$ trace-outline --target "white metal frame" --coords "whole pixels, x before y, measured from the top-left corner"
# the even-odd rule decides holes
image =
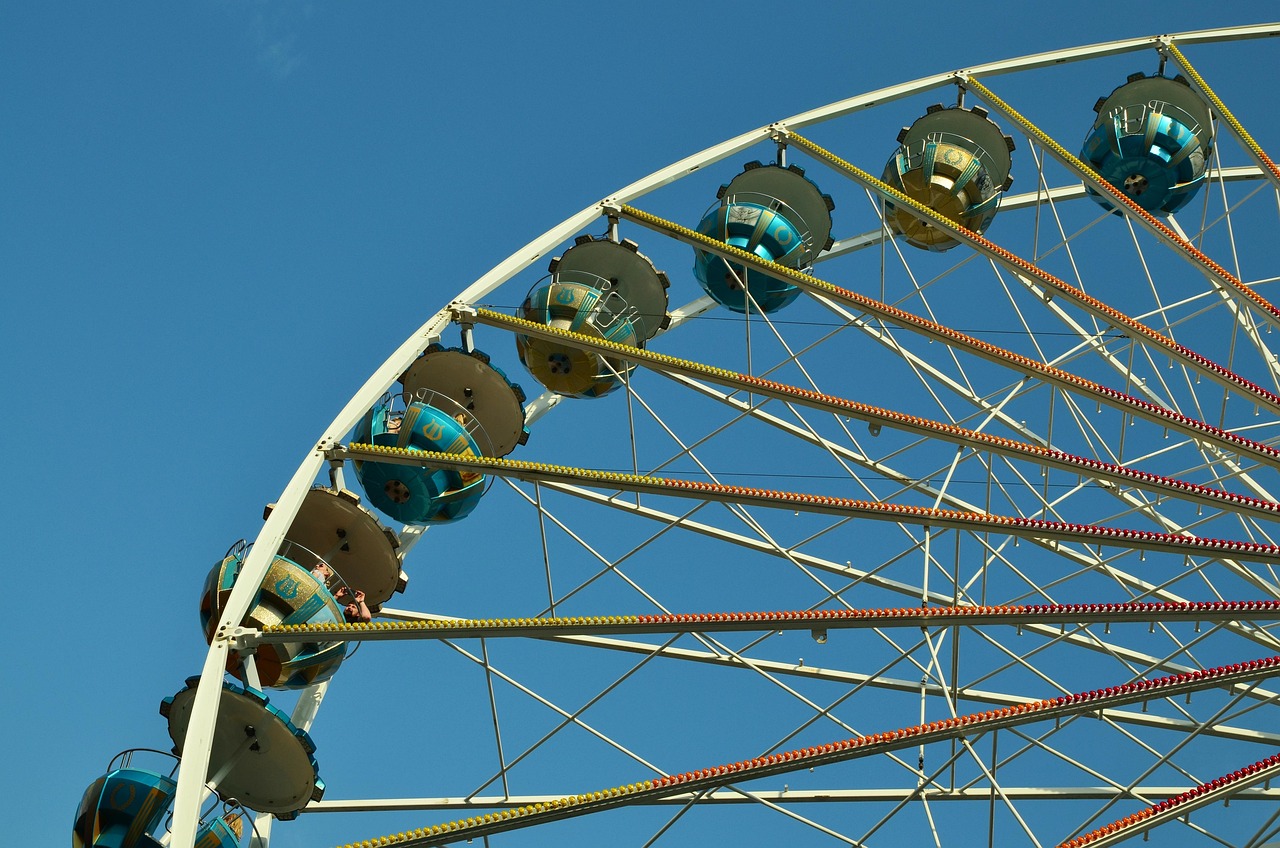
[[[192,848],[223,673],[236,628],[251,602],[252,587],[260,582],[308,490],[325,470],[328,454],[426,346],[439,338],[452,318],[452,303],[431,317],[390,355],[346,404],[318,438],[283,491],[250,552],[205,659],[186,740],[176,796],[172,846]],[[1196,31],[1169,36],[1124,40],[1039,54],[926,77],[837,102],[740,135],[681,160],[622,189],[565,220],[507,258],[458,295],[453,304],[475,303],[538,261],[600,217],[602,210],[626,203],[769,139],[780,125],[796,130],[949,84],[960,74],[985,78],[1011,72],[1148,49],[1168,40],[1181,45],[1280,36],[1280,25],[1270,24]],[[451,799],[406,799],[385,801],[323,802],[313,806],[318,811],[349,809],[423,809],[456,807]],[[1088,568],[1111,570],[1121,582],[1162,597],[1176,597],[1167,587],[1149,586],[1086,548],[1067,553]],[[1009,789],[1004,800],[1042,796],[1093,798],[1112,797],[1113,787],[1082,787],[1049,791]],[[822,793],[822,798],[905,800],[898,790],[840,790]],[[309,727],[325,691],[321,686],[303,697],[295,722]],[[534,802],[532,796],[468,798],[466,806],[491,807]],[[838,243],[834,255],[881,243],[880,233],[870,233]],[[742,414],[756,416],[808,439],[804,424],[791,424],[758,409],[742,408]],[[751,801],[770,803],[819,800],[796,792],[790,795],[755,793]],[[608,505],[667,522],[680,520],[679,516],[661,516],[647,508],[610,500]],[[1233,795],[1232,800],[1275,800],[1277,789],[1253,789]],[[724,789],[697,799],[709,803],[744,802],[746,797]],[[926,790],[919,796],[934,801],[980,794],[977,789],[949,793]],[[715,648],[686,658],[701,662],[736,662]],[[1180,787],[1143,786],[1140,795],[1156,799],[1180,791]],[[624,645],[578,637],[612,650],[653,651],[653,645]],[[858,326],[887,345],[897,344],[880,327],[866,321]],[[760,665],[760,673],[797,674],[823,673],[820,669],[772,668]],[[554,407],[557,398],[545,397],[531,404],[531,419]],[[711,305],[705,299],[679,312],[676,322],[704,311]],[[1001,404],[974,396],[978,410],[999,416]],[[1081,326],[1083,345],[1102,348],[1096,334]],[[1071,187],[1048,191],[1050,201],[1078,193],[1079,189]],[[862,461],[847,448],[828,443],[829,449],[854,462]],[[815,564],[776,546],[777,553],[796,562],[798,567]],[[1139,658],[1153,667],[1177,667],[1171,659]],[[734,542],[768,548],[769,544],[745,535]],[[918,684],[884,678],[876,685],[911,687]],[[1249,178],[1251,169],[1236,169],[1227,178]],[[674,795],[660,803],[681,804],[692,799]],[[707,525],[709,532],[726,538],[731,531]],[[1038,202],[1047,198],[1025,195],[1012,201]],[[1252,484],[1259,496],[1270,496],[1260,484]],[[1152,510],[1152,506],[1130,502],[1129,508]],[[990,693],[991,703],[1001,703],[1001,693]],[[741,513],[744,524],[753,525],[749,513]],[[1086,634],[1072,634],[1083,643],[1091,640]],[[824,563],[823,567],[841,571],[839,564]],[[1017,277],[1022,284],[1035,287],[1034,281]],[[716,393],[710,387],[698,386],[699,392]],[[954,498],[939,490],[940,501]],[[856,579],[877,580],[873,573]],[[1126,372],[1124,364],[1116,360],[1117,369]],[[1276,641],[1264,633],[1260,641]],[[742,404],[723,395],[724,402]],[[927,532],[920,541],[927,548]]]

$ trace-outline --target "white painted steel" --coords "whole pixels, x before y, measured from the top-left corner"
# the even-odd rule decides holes
[[[253,586],[259,583],[308,489],[325,470],[325,451],[340,443],[358,420],[431,341],[437,340],[450,320],[447,305],[400,345],[353,396],[308,451],[255,542],[205,660],[184,747],[186,752],[179,775],[172,844],[178,848],[192,848],[202,785],[209,770],[208,753],[231,630],[249,608]],[[618,191],[547,231],[499,264],[458,295],[454,303],[476,303],[530,267],[599,218],[602,208],[635,200],[768,139],[776,125],[798,130],[948,85],[958,72],[948,72],[849,98],[740,135],[688,157]],[[981,78],[1149,49],[1164,39],[1187,45],[1280,35],[1280,24],[1201,30],[1169,36],[1122,40],[977,66],[962,71]],[[899,790],[835,790],[819,792],[757,793],[750,803],[833,800],[902,801],[910,795]],[[813,558],[746,534],[734,538],[732,532],[675,515],[662,519],[697,533],[707,533],[732,544],[769,550],[801,567],[820,564]],[[918,682],[751,660],[762,672],[808,676],[831,674],[831,679],[912,691]],[[1092,799],[1113,797],[1114,787],[1085,787],[1044,790],[999,784],[998,792],[1009,803],[1040,797]],[[314,810],[454,808],[457,799],[395,799],[386,801],[326,801],[312,806]],[[1148,588],[1158,597],[1177,597],[1168,587],[1150,585],[1086,551],[1063,552],[1065,557],[1112,575],[1122,585]],[[791,430],[795,436],[829,447],[833,455],[849,458],[849,449],[767,413],[747,407],[742,413]],[[1130,375],[1133,367],[1108,351],[1105,339],[1081,324],[1075,325],[1083,348],[1098,352],[1119,374]],[[1155,658],[1105,641],[1089,647],[1160,668],[1187,667],[1171,658]],[[736,659],[710,647],[706,650],[662,649],[661,654],[702,663],[734,665]],[[883,244],[878,230],[838,242],[832,257]],[[577,643],[605,650],[654,652],[654,645],[577,637]],[[956,381],[953,387],[998,421],[1004,402],[983,397]],[[1267,733],[1223,724],[1202,731],[1242,739],[1273,741]],[[1111,721],[1185,727],[1193,724],[1163,717],[1112,713]],[[858,326],[889,349],[898,346],[891,331],[847,315]],[[310,725],[323,691],[308,694],[294,715],[303,726]],[[963,789],[952,792],[925,792],[930,801],[989,796],[988,790]],[[675,313],[677,326],[705,313],[712,305],[705,298]],[[909,593],[915,588],[861,571],[856,579]],[[531,406],[531,421],[552,410],[559,398],[539,397]],[[1056,202],[1079,195],[1079,186],[1049,188],[1044,197]],[[500,807],[516,801],[474,797],[457,808]],[[1008,199],[1006,212],[1039,202],[1040,191]],[[1277,790],[1250,790],[1236,794],[1232,800],[1273,799]],[[912,480],[919,491],[936,491],[939,501],[956,502],[944,483],[940,489]],[[748,801],[741,795],[721,790],[706,799],[709,803]],[[1264,498],[1268,488],[1242,471],[1235,476]],[[927,372],[931,363],[902,348],[902,357]],[[1182,789],[1166,785],[1144,789],[1154,799]],[[1225,179],[1244,179],[1256,175],[1257,169],[1233,168]],[[1009,693],[991,692],[989,703],[1018,703]],[[611,501],[607,506],[643,513],[648,508]],[[1031,278],[1011,276],[1047,299]],[[1128,507],[1158,514],[1158,506],[1133,503]],[[763,529],[742,512],[743,523],[763,534]],[[830,572],[842,572],[839,563],[827,562],[819,565]],[[1034,429],[1012,419],[1010,425],[1030,435]],[[1266,344],[1252,327],[1248,327],[1253,345]],[[1138,385],[1139,391],[1158,398],[1154,388]],[[1004,551],[993,545],[991,557],[1001,559]],[[984,697],[971,687],[965,697]],[[1256,641],[1275,642],[1263,632]],[[936,599],[945,603],[949,596],[937,592]],[[1206,464],[1215,463],[1206,446]],[[496,671],[482,659],[486,674]],[[1088,642],[1083,634],[1066,637]],[[405,549],[422,537],[417,532]],[[1073,320],[1052,303],[1066,321]]]
[[[449,810],[465,816],[467,810],[507,809],[557,800],[567,792],[560,794],[485,796],[471,798],[431,797],[418,798],[325,800],[308,805],[307,814],[414,810]],[[913,791],[894,789],[834,789],[800,790],[753,791],[750,796],[729,790],[718,790],[700,797],[699,803],[716,804],[751,804],[760,799],[789,804],[825,803],[890,802],[903,801],[913,796]],[[1115,796],[1115,788],[1102,786],[1081,786],[1068,788],[1047,789],[1028,787],[1007,789],[1006,794],[1014,800],[1104,800]],[[988,790],[959,789],[952,791],[929,790],[925,793],[929,800],[937,802],[983,800],[990,796]],[[1154,785],[1135,788],[1139,794],[1154,801],[1174,796],[1193,787],[1189,786]],[[1274,803],[1280,799],[1280,788],[1256,788],[1234,795],[1232,801],[1268,801]],[[691,800],[691,795],[676,795],[643,802],[647,805],[685,805]]]

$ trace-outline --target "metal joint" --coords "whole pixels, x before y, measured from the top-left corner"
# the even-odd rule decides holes
[[[470,304],[459,302],[455,302],[449,306],[449,310],[452,321],[464,326],[469,326],[475,323],[476,308]]]
[[[220,632],[220,637],[226,640],[232,650],[241,651],[250,650],[258,644],[261,636],[261,631],[240,625],[232,628],[225,632]]]

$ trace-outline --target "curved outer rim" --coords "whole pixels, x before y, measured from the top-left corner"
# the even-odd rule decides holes
[[[171,848],[193,848],[202,786],[208,771],[210,748],[229,641],[225,637],[246,612],[252,599],[251,587],[261,582],[271,561],[268,552],[278,549],[304,498],[325,465],[324,451],[339,443],[362,415],[429,344],[438,339],[452,318],[451,306],[471,303],[482,298],[543,257],[548,252],[580,232],[609,206],[626,203],[769,138],[777,126],[800,128],[907,97],[953,82],[959,75],[989,76],[1150,49],[1167,43],[1194,44],[1280,36],[1280,22],[1132,38],[1040,53],[936,74],[845,99],[801,113],[739,135],[680,160],[621,189],[561,222],[513,253],[456,296],[452,303],[431,317],[387,358],[344,406],[292,476],[242,566],[242,577],[228,600],[214,640],[206,656],[186,738],[174,806]]]

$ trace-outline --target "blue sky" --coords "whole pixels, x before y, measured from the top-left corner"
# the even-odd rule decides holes
[[[452,296],[535,235],[620,186],[724,138],[824,103],[904,80],[1010,56],[1116,38],[1257,21],[1256,4],[1177,2],[1121,15],[1045,12],[1028,3],[989,3],[958,17],[888,4],[673,3],[325,3],[184,2],[0,4],[0,278],[4,278],[2,419],[12,443],[3,498],[10,564],[10,645],[0,712],[10,730],[11,766],[0,779],[13,845],[65,841],[79,793],[121,748],[169,746],[156,705],[199,669],[203,653],[195,604],[205,572],[233,540],[256,533],[262,506],[275,498],[317,434],[386,354]],[[350,674],[361,697],[338,703],[345,714],[377,716],[346,724],[337,741],[317,728],[322,773],[343,797],[376,791],[391,776],[449,761],[442,755],[393,752],[405,733],[450,726],[449,682],[409,647],[366,648]],[[416,574],[404,607],[427,609],[449,570],[496,573],[502,552],[457,530]],[[329,844],[403,828],[332,826],[314,817],[276,830],[279,846]],[[374,694],[439,674],[439,702],[405,704]],[[322,766],[360,751],[372,786],[330,779]],[[1253,116],[1263,146],[1280,147],[1280,127],[1240,92],[1239,111]],[[846,156],[874,171],[897,130],[895,125]],[[549,439],[524,457],[569,462],[575,451]],[[532,392],[534,385],[505,346],[495,358]],[[665,265],[691,300],[687,265]],[[467,749],[446,731],[431,746]],[[501,614],[507,589],[497,586],[490,614]],[[418,813],[401,821],[432,824],[444,814]],[[600,831],[575,824],[569,834],[598,839]]]

